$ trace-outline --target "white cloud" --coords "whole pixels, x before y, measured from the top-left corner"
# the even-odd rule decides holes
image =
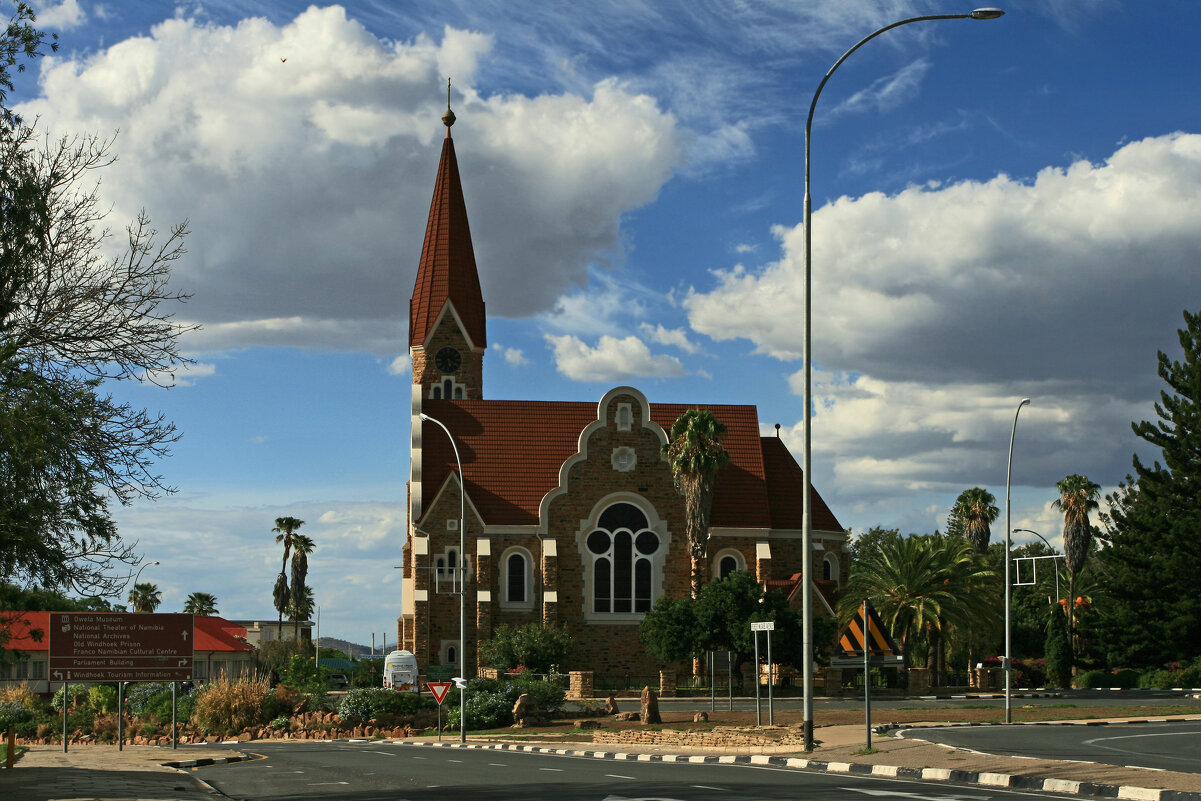
[[[654,342],[658,344],[673,346],[692,354],[699,352],[700,348],[688,339],[685,329],[667,329],[662,324],[651,325],[643,322],[638,328]]]
[[[558,372],[576,381],[601,382],[610,382],[636,377],[675,377],[686,375],[682,365],[675,357],[665,355],[654,355],[638,337],[628,336],[622,339],[607,335],[600,337],[595,347],[591,347],[573,335],[555,336],[547,335],[546,340],[552,345]]]
[[[491,36],[447,28],[438,42],[423,34],[405,43],[382,42],[337,6],[307,9],[285,26],[254,17],[226,27],[177,17],[89,56],[43,58],[42,96],[18,109],[50,132],[121,130],[115,149],[122,159],[104,174],[103,194],[114,206],[114,224],[146,206],[159,224],[189,217],[193,232],[174,280],[194,295],[187,312],[206,327],[188,342],[197,349],[282,344],[399,352],[407,345],[394,323],[397,300],[411,291],[443,131],[444,75],[454,74],[455,137],[477,256],[488,264],[483,287],[492,314],[518,316],[549,309],[565,290],[586,283],[589,265],[622,263],[621,216],[653,199],[682,157],[682,141],[674,120],[651,99],[610,80],[588,87],[587,94],[478,96],[472,86],[475,73],[490,56]]]
[[[411,358],[407,353],[394,358],[388,363],[387,371],[389,375],[408,375],[411,371]]]
[[[87,15],[80,6],[78,0],[63,0],[58,5],[49,5],[37,9],[37,25],[48,29],[67,30],[78,27],[86,21]]]
[[[501,355],[507,364],[515,366],[525,365],[530,363],[521,349],[513,348],[504,346],[499,343],[492,343],[491,348]]]
[[[1175,355],[1180,313],[1201,295],[1201,204],[1201,135],[1175,134],[1126,144],[1101,165],[1084,162],[1044,170],[1030,183],[999,176],[993,180],[911,188],[891,197],[879,193],[837,200],[814,214],[814,423],[815,477],[829,501],[862,520],[864,510],[881,509],[918,491],[954,494],[969,486],[1003,487],[1009,434],[1018,400],[1033,397],[1018,430],[1014,485],[1046,486],[1086,465],[1092,479],[1110,486],[1130,470],[1130,454],[1146,447],[1129,432],[1131,420],[1151,419],[1160,384],[1155,371],[1156,348]],[[803,313],[803,230],[779,227],[781,260],[757,271],[739,266],[717,273],[714,288],[692,291],[684,301],[693,330],[718,340],[749,339],[757,351],[785,361],[800,357]],[[799,454],[800,425],[784,432]],[[792,392],[801,394],[800,373],[791,377]]]

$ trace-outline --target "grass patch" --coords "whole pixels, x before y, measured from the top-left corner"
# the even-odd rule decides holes
[[[872,747],[866,747],[853,752],[856,755],[869,755],[879,753],[879,749]]]

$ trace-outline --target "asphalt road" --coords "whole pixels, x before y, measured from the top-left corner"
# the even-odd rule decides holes
[[[1099,726],[1057,725],[980,726],[966,727],[924,727],[901,730],[906,739],[920,739],[997,755],[1034,757],[1047,759],[1087,761],[1181,772],[1201,773],[1201,722],[1114,724]]]
[[[1145,691],[1127,690],[1120,693],[1094,690],[1073,690],[1069,691],[1039,691],[1039,697],[1033,697],[1024,692],[1012,696],[1013,706],[1058,706],[1069,705],[1084,708],[1103,706],[1195,706],[1201,715],[1201,701],[1181,692],[1149,690]],[[1004,708],[1004,698],[960,697],[928,698],[914,697],[892,697],[872,694],[872,709],[893,709],[977,707]],[[686,711],[710,711],[710,699],[706,697],[659,698],[660,708]],[[815,709],[863,709],[863,695],[815,699]],[[789,696],[773,698],[773,709],[793,711],[803,709],[803,699]],[[749,698],[737,697],[733,699],[733,709],[737,711],[755,711],[755,701],[753,696]],[[731,707],[727,697],[719,696],[715,705],[717,711],[726,711]],[[636,708],[638,699],[618,699],[618,703]],[[768,700],[765,692],[760,699],[762,710],[766,715]]]
[[[657,763],[506,751],[428,747],[378,742],[256,743],[250,750],[261,758],[245,762],[201,768],[195,774],[232,799],[249,801],[483,801],[729,801],[733,799],[834,801],[897,798],[912,801],[978,801],[1062,797],[1045,794],[927,783],[743,765]]]

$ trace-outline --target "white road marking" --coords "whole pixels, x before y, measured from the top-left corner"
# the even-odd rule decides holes
[[[605,774],[606,777],[616,778],[623,779],[628,779],[632,780],[636,777],[613,774]]]
[[[555,772],[563,772],[563,770],[562,769],[550,768],[542,767],[544,768],[539,768],[540,771]]]

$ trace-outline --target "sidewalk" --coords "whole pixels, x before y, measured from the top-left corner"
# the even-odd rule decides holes
[[[151,746],[126,746],[120,751],[113,745],[72,745],[64,755],[61,745],[35,745],[19,757],[12,770],[0,770],[0,798],[16,801],[101,801],[195,801],[213,798],[212,789],[183,769],[164,767],[162,763],[181,762],[201,756],[210,759],[227,759],[242,756],[238,751],[227,749],[212,749],[183,751]]]

